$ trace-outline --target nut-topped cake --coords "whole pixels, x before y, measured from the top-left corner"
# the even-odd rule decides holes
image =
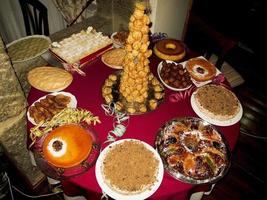
[[[59,42],[53,42],[52,45],[51,51],[53,52],[62,59],[68,63],[72,64],[89,55],[94,53],[111,44],[112,44],[112,40],[107,36],[104,36],[101,32],[97,32],[96,30],[91,27],[88,27],[86,31],[82,30],[82,31],[76,34],[71,35],[70,37],[66,38]]]
[[[199,88],[198,89],[194,95],[195,100],[196,104],[201,111],[211,118],[217,119],[220,120],[228,120],[236,116],[239,112],[241,108],[240,105],[239,101],[235,95],[229,90],[222,86],[216,85],[210,84],[212,85],[206,85]]]
[[[144,144],[139,141],[135,140],[127,140],[122,142],[111,147],[109,151],[106,155],[104,159],[102,168],[105,179],[110,187],[121,193],[131,194],[140,193],[150,188],[157,180],[158,173],[159,167],[159,160],[155,157],[153,152],[148,149]]]

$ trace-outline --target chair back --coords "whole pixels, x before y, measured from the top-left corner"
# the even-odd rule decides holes
[[[40,1],[36,0],[19,0],[19,1],[23,15],[26,32],[27,35],[39,34],[42,35],[49,35],[49,31],[48,20],[47,9]]]
[[[187,32],[185,39],[187,45],[192,49],[202,54],[205,58],[209,60],[213,54],[217,54],[217,59],[215,62],[216,68],[220,69],[225,60],[225,58],[230,52],[237,44],[237,42],[229,38],[216,30],[199,16],[194,14],[195,13],[191,11],[188,23]]]

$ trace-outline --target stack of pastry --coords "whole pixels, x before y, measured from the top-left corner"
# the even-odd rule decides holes
[[[145,113],[145,112],[156,109],[160,100],[162,100],[164,96],[164,91],[163,87],[150,71],[148,58],[152,55],[152,50],[148,49],[149,43],[149,26],[150,20],[145,11],[146,8],[143,3],[136,3],[134,13],[130,18],[129,27],[129,34],[125,46],[126,55],[122,64],[123,68],[123,71],[120,76],[115,79],[111,76],[105,81],[105,85],[102,89],[102,94],[106,102],[106,103],[115,102],[117,110],[124,110],[131,114]],[[114,96],[114,93],[118,88],[119,94]],[[116,101],[115,96],[119,96]],[[117,87],[117,82],[119,83]]]
[[[142,3],[137,3],[133,14],[130,18],[129,29],[129,35],[126,41],[125,49],[126,51],[126,55],[123,64],[124,70],[123,74],[121,78],[120,88],[120,92],[127,101],[128,103],[132,103],[135,101],[139,103],[144,103],[148,95],[148,76],[150,71],[149,66],[149,62],[148,57],[152,54],[152,50],[148,50],[149,42],[149,37],[148,35],[149,29],[148,25],[150,21],[148,16],[144,13],[145,7]]]
[[[144,5],[140,3],[136,3],[134,14],[130,17],[129,28],[129,35],[126,41],[125,50],[127,51],[123,65],[124,71],[121,78],[120,87],[120,92],[122,96],[126,99],[127,103],[132,103],[137,102],[141,104],[145,102],[148,96],[148,78],[150,70],[148,57],[152,54],[152,50],[148,50],[149,42],[149,38],[148,34],[149,30],[148,24],[150,23],[149,17],[144,13],[145,9]],[[134,112],[134,108],[130,108],[129,111]]]

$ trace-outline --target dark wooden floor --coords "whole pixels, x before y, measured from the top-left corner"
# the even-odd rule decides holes
[[[237,199],[266,199],[265,195],[267,187],[267,164],[267,140],[267,106],[266,102],[267,98],[265,90],[259,87],[262,83],[257,81],[263,77],[256,79],[247,77],[246,83],[234,89],[243,106],[244,113],[241,122],[241,127],[240,134],[237,145],[233,153],[232,164],[228,174],[219,182],[218,182],[210,195],[202,197],[204,200]],[[265,76],[263,74],[258,76]]]

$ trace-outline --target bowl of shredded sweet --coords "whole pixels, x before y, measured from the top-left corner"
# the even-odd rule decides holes
[[[32,59],[42,55],[43,54],[48,50],[51,44],[51,41],[49,37],[41,35],[34,35],[30,36],[27,36],[14,41],[8,44],[7,45],[7,50],[10,57],[13,63],[19,63],[31,60]]]

